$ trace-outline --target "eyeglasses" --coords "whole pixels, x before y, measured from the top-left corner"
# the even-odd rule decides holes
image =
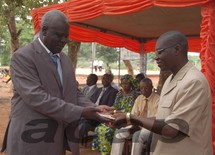
[[[167,49],[170,48],[174,47],[176,44],[169,46],[165,48],[161,48],[156,50],[156,53],[159,54],[160,54]]]

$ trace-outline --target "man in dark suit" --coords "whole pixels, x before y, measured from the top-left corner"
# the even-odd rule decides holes
[[[113,106],[118,90],[117,90],[111,86],[111,82],[112,82],[111,78],[112,78],[110,74],[104,74],[102,77],[102,83],[103,87],[99,88],[94,94],[91,99],[92,102],[98,105],[104,105]]]
[[[97,85],[98,77],[96,74],[89,74],[87,78],[86,83],[87,84],[83,89],[82,91],[85,96],[90,99],[92,96],[97,90],[98,89]]]
[[[110,74],[104,74],[102,77],[102,83],[103,87],[97,89],[93,95],[92,94],[91,101],[97,105],[105,105],[112,106],[114,103],[118,90],[117,90],[111,86],[112,79],[112,75]],[[80,123],[81,124],[80,131],[80,135],[82,138],[87,135],[88,131],[93,131],[98,124],[100,124],[100,122],[93,120],[82,119]]]
[[[10,120],[5,137],[3,152],[6,146],[6,155],[62,155],[65,153],[64,142],[66,142],[74,155],[79,155],[79,145],[78,134],[75,134],[77,130],[77,125],[81,117],[82,117],[99,121],[108,121],[97,114],[103,110],[111,110],[106,106],[99,106],[97,107],[81,93],[77,90],[77,85],[74,73],[70,59],[61,51],[67,42],[69,34],[69,23],[65,15],[61,11],[53,10],[48,12],[43,16],[39,36],[31,43],[24,47],[17,50],[12,56],[10,69],[11,71],[11,76],[14,87],[14,94],[12,98],[12,102]]]

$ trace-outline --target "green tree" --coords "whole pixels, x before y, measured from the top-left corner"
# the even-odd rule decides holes
[[[42,0],[38,1],[32,0],[1,0],[0,3],[0,15],[1,13],[0,20],[0,26],[4,28],[4,31],[7,30],[10,37],[9,42],[10,48],[11,49],[6,52],[12,51],[10,52],[13,52],[20,47],[20,44],[19,37],[23,29],[22,28],[18,28],[17,23],[17,22],[21,21],[27,28],[30,23],[30,18],[28,18],[30,13],[30,9],[37,7],[45,6],[49,4],[52,4],[60,2],[57,0]],[[4,32],[1,31],[0,33],[1,39],[2,37],[4,41],[2,42],[8,42],[7,37],[4,36]],[[5,45],[6,46],[9,44]]]
[[[149,52],[151,53],[147,53],[147,62],[154,62],[155,54],[154,52]]]
[[[99,44],[96,44],[96,59],[100,59],[106,62],[108,62],[112,63],[117,61],[119,56],[118,53],[117,49],[115,48],[110,47]],[[85,58],[85,60],[91,60],[92,58],[92,43],[82,43],[80,49],[79,57],[81,58]]]
[[[26,24],[25,21],[21,20],[20,20],[18,21],[17,22],[17,27],[18,29],[22,29],[22,32],[19,37],[20,45],[20,47],[22,47],[26,45],[34,39],[34,32],[32,24]],[[23,25],[25,25],[25,26],[23,29]]]
[[[33,40],[33,29],[30,16],[30,9],[46,6],[53,4],[59,3],[64,1],[60,0],[42,0],[38,1],[32,0],[1,0],[0,3],[0,24],[2,31],[0,31],[0,36],[1,40],[0,45],[2,50],[0,52],[6,56],[10,57],[10,53],[12,53],[21,46],[25,45]],[[79,50],[80,44],[80,42],[70,41],[67,48],[68,50],[68,54],[73,62],[73,67],[76,67],[77,59],[77,54]],[[8,30],[8,35],[5,35],[5,30]],[[8,59],[4,59],[4,61],[8,61]],[[10,48],[8,50],[8,44]],[[3,55],[1,58],[3,60]]]
[[[188,55],[188,58],[195,66],[196,67],[200,70],[201,68],[201,61],[199,56],[198,55],[196,56]]]
[[[87,60],[91,60],[92,58],[92,43],[82,43],[80,49],[79,57],[81,58],[85,58]]]
[[[110,47],[99,44],[97,44],[96,49],[96,53],[97,57],[95,57],[99,60],[103,60],[105,65],[106,65],[106,72],[111,72],[111,63],[117,62],[119,58],[119,50],[118,52],[117,48]]]
[[[8,66],[9,64],[10,56],[9,52],[10,54],[9,38],[9,33],[6,26],[2,26],[0,30],[0,67],[1,65],[4,66]]]
[[[105,64],[110,63],[114,63],[118,61],[119,55],[119,54],[116,48],[108,47],[100,44],[96,44],[96,54],[95,59],[99,60],[103,60]],[[92,58],[92,43],[82,43],[80,49],[80,53],[78,55],[78,61],[79,59],[78,66],[81,67],[89,67],[91,66]]]
[[[9,46],[5,45],[8,43],[6,42],[1,42],[0,45],[0,66],[8,66],[10,61],[10,55],[8,54],[9,52],[7,51],[11,51],[10,50]]]
[[[119,53],[117,49],[118,48],[114,48],[106,46],[99,44],[97,44],[96,49],[96,54],[98,59],[101,59],[107,63],[112,63],[117,61],[119,57]]]

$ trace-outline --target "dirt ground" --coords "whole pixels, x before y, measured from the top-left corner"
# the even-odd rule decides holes
[[[11,82],[10,81],[7,85],[4,81],[6,80],[4,79],[0,79],[0,149],[2,146],[2,140],[4,136],[5,131],[8,121],[8,119],[10,111],[10,100],[12,96]],[[3,154],[1,154],[0,152],[1,155],[5,155]]]

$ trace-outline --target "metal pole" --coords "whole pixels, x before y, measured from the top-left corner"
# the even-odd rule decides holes
[[[120,76],[121,62],[121,47],[119,50],[119,58],[118,63],[119,61],[118,68],[118,86],[120,83]]]
[[[93,73],[94,68],[94,64],[93,66],[95,60],[96,46],[96,45],[93,41],[92,43],[92,58],[91,69],[91,73]]]
[[[147,56],[144,51],[143,47],[143,43],[141,43],[140,59],[140,73],[144,73],[146,76],[147,64]]]

